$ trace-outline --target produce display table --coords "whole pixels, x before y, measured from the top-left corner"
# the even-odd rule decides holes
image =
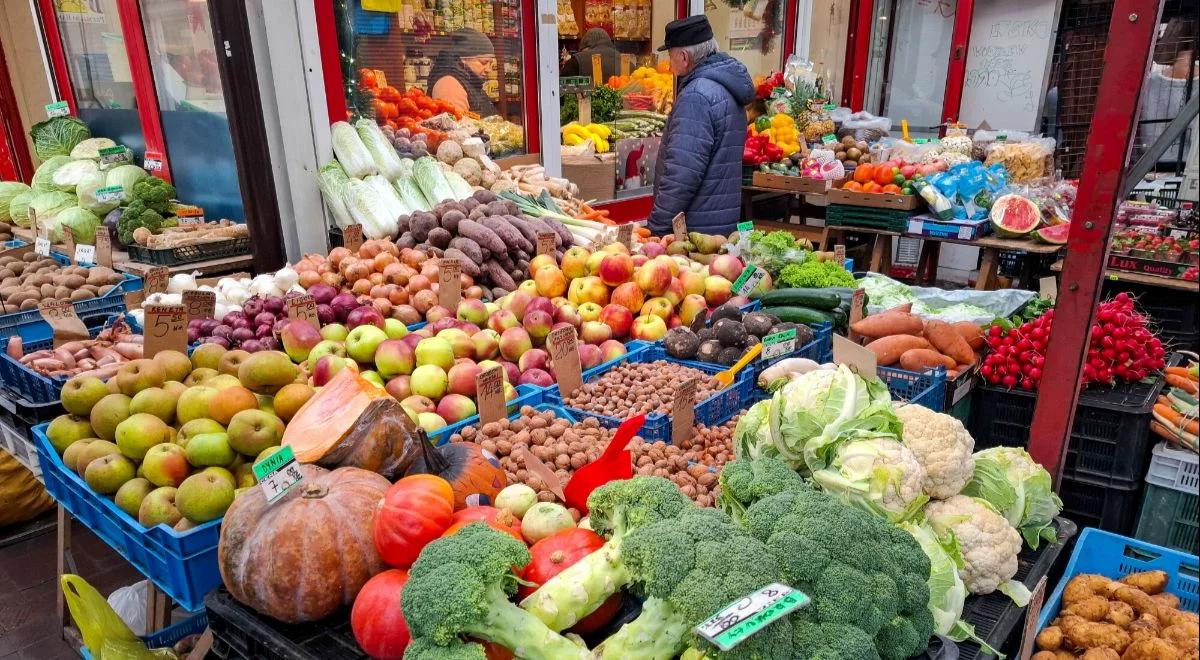
[[[1200,291],[1200,282],[1186,280],[1130,271],[1105,269],[1105,278],[1110,281],[1117,282],[1123,281],[1142,285],[1195,293]],[[1051,266],[1052,271],[1061,272],[1064,263],[1060,259]]]
[[[872,254],[869,271],[885,273],[890,266],[892,242],[896,237],[913,238],[923,241],[921,254],[917,270],[919,274],[924,274],[926,279],[931,280],[936,271],[941,242],[981,248],[982,252],[980,269],[975,288],[979,290],[995,290],[997,286],[997,274],[999,266],[999,255],[1001,251],[1021,251],[1025,253],[1022,284],[1029,287],[1036,277],[1033,256],[1055,254],[1062,246],[1045,244],[1031,240],[988,236],[972,240],[961,240],[951,237],[935,237],[863,227],[846,226],[828,227],[824,229],[819,249],[830,251],[844,233],[866,234],[871,236]]]

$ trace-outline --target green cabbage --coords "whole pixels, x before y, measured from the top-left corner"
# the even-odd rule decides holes
[[[8,205],[8,213],[11,222],[27,229],[30,225],[28,213],[29,203],[37,193],[32,190],[21,193],[12,198]]]
[[[99,171],[99,165],[94,161],[86,159],[76,159],[61,166],[52,174],[52,180],[55,186],[67,188],[66,192],[70,192],[89,175]]]
[[[107,171],[106,178],[106,187],[119,186],[123,188],[127,193],[132,190],[136,182],[149,176],[149,174],[142,168],[136,165],[128,164],[123,164],[115,167]]]
[[[68,209],[77,208],[77,200],[74,194],[57,191],[36,194],[29,204],[30,211],[36,214],[39,231],[44,228],[47,232],[47,236],[53,243],[62,241],[61,230],[58,225],[57,216]]]
[[[1058,495],[1053,492],[1053,484],[1049,473],[1022,448],[1000,446],[983,450],[974,454],[975,464],[973,476],[961,493],[987,501],[1017,529],[1031,548],[1037,549],[1042,539],[1052,542],[1057,539],[1052,520],[1061,510],[1063,505]]]
[[[120,205],[120,200],[102,202],[97,199],[96,193],[99,189],[107,187],[107,177],[104,172],[97,171],[86,176],[76,187],[76,192],[80,208],[102,216]]]
[[[69,156],[76,145],[91,137],[91,132],[85,123],[76,117],[68,116],[61,116],[37,123],[30,130],[30,135],[33,141],[36,155],[41,160],[45,161],[56,156]]]
[[[771,439],[770,427],[769,423],[771,404],[771,398],[753,404],[739,420],[734,430],[735,457],[740,460],[753,459],[763,457],[782,458]]]
[[[74,239],[77,243],[94,244],[96,231],[101,222],[101,218],[95,214],[82,208],[74,207],[63,210],[56,218],[60,236],[62,233],[61,228],[66,227],[71,229]]]
[[[57,171],[73,161],[69,156],[60,155],[49,158],[36,169],[31,181],[31,187],[36,193],[55,192],[73,192],[76,184],[66,185],[55,184],[54,176]]]
[[[98,160],[100,156],[99,150],[116,146],[115,142],[108,138],[100,137],[98,138],[89,138],[76,145],[70,152],[70,157],[78,159],[91,159]]]
[[[10,222],[10,205],[13,199],[24,193],[30,192],[30,187],[22,182],[6,182],[0,182],[0,222]]]

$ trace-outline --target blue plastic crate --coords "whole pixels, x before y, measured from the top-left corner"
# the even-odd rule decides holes
[[[105,316],[125,311],[124,293],[143,289],[143,279],[126,273],[122,273],[124,280],[103,296],[73,303],[77,315],[82,319],[99,316]],[[52,338],[51,328],[41,317],[39,311],[35,309],[0,315],[0,336],[19,335],[25,343]],[[53,252],[52,257],[61,264],[70,265],[70,259]]]
[[[79,475],[68,469],[45,435],[48,424],[40,424],[32,429],[34,445],[41,466],[46,489],[70,514],[103,540],[179,605],[190,612],[203,609],[203,596],[222,583],[216,559],[221,520],[210,521],[184,532],[178,532],[165,525],[147,529],[105,497],[92,490]]]
[[[751,374],[744,370],[733,384],[697,404],[695,408],[695,423],[710,426],[717,426],[730,419],[744,408],[753,386]],[[725,366],[680,360],[668,356],[662,346],[654,344],[638,348],[617,359],[584,372],[583,377],[584,382],[592,382],[620,364],[627,362],[640,363],[661,360],[689,366],[711,375],[724,371]],[[648,413],[645,424],[639,434],[647,442],[661,441],[670,442],[671,434],[671,419],[668,414],[657,412]],[[570,407],[563,403],[556,386],[545,390],[545,402],[555,405],[559,405],[578,418],[594,417],[607,428],[616,428],[623,422],[623,418],[612,417]]]
[[[942,366],[922,373],[883,366],[877,368],[878,377],[887,384],[893,400],[922,405],[936,412],[943,412],[945,408],[946,371]]]
[[[59,400],[61,389],[68,378],[45,376],[28,368],[4,352],[0,357],[0,382],[7,388],[19,393],[23,399],[33,404],[48,404]],[[46,338],[40,340],[23,342],[23,349],[26,354],[53,347],[53,338]],[[93,338],[120,314],[105,317],[105,322],[89,327],[89,333]]]
[[[153,633],[140,637],[148,649],[167,648],[172,647],[180,641],[189,636],[202,634],[209,624],[206,612],[202,611],[182,621],[166,627]],[[79,652],[84,660],[89,660],[93,657],[88,647],[82,647]]]
[[[1093,528],[1086,528],[1079,537],[1069,562],[1060,581],[1044,605],[1038,621],[1039,631],[1058,615],[1063,592],[1071,578],[1079,574],[1099,574],[1115,580],[1138,571],[1161,570],[1167,573],[1168,581],[1165,591],[1179,597],[1181,609],[1196,612],[1200,603],[1200,562],[1196,555],[1167,548]]]
[[[826,322],[813,328],[813,339],[808,343],[790,353],[768,360],[756,359],[746,370],[752,372],[753,382],[756,386],[759,375],[773,364],[788,358],[807,358],[819,363],[832,362],[832,339],[833,329],[831,323]]]
[[[517,397],[507,403],[507,408],[510,413],[524,405],[537,405],[543,403],[543,394],[544,388],[532,385],[516,385]],[[472,416],[427,434],[436,446],[445,443],[451,435],[467,426],[479,424],[479,415]]]

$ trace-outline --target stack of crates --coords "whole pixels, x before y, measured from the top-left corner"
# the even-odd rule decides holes
[[[1150,466],[1145,478],[1146,486],[1135,537],[1159,545],[1192,553],[1196,552],[1200,522],[1198,506],[1200,486],[1200,457],[1195,452],[1171,447],[1167,442],[1161,442],[1153,448]]]

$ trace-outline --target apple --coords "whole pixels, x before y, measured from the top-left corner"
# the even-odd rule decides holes
[[[259,404],[256,395],[248,389],[240,386],[230,387],[218,391],[217,395],[212,398],[209,403],[209,409],[212,419],[222,425],[227,425],[233,417],[241,411],[257,409]]]
[[[384,380],[376,371],[370,370],[365,370],[360,373],[360,377],[369,382],[382,389],[386,386]]]
[[[534,368],[522,373],[520,378],[518,384],[524,384],[533,385],[539,387],[547,387],[554,384],[554,379],[549,373],[542,369]]]
[[[483,371],[487,371],[498,366],[502,368],[502,378],[507,379],[507,371],[500,362],[493,360],[485,360],[478,363],[479,368]]]
[[[72,415],[61,415],[52,420],[46,430],[47,437],[55,450],[61,454],[76,441],[94,437],[93,430],[88,418]]]
[[[598,365],[602,362],[602,354],[598,345],[590,344],[579,344],[578,351],[581,367],[584,371]]]
[[[446,420],[434,412],[422,412],[417,414],[417,424],[428,433],[432,433],[441,429],[447,426]]]
[[[286,354],[276,351],[260,351],[252,355],[238,367],[237,378],[243,386],[258,394],[273,394],[286,385],[296,381],[302,373]],[[375,328],[381,335],[383,331]],[[205,384],[210,385],[212,380]]]
[[[496,358],[500,353],[499,344],[502,336],[495,330],[488,328],[479,331],[473,334],[471,338],[474,348],[474,358],[477,360],[484,360]]]
[[[672,277],[670,267],[659,261],[650,261],[639,268],[635,275],[635,283],[649,296],[660,296],[667,290],[671,283]]]
[[[704,277],[698,273],[689,270],[680,272],[678,278],[682,287],[683,295],[685,297],[692,294],[703,295],[705,288]]]
[[[401,401],[401,405],[408,410],[415,414],[426,412],[433,412],[435,409],[435,404],[430,398],[419,395],[410,395]]]
[[[616,359],[626,354],[627,350],[624,344],[618,340],[614,339],[610,339],[602,343],[599,347],[601,351],[602,359],[602,363]]]
[[[84,470],[84,478],[88,485],[99,494],[116,494],[122,485],[135,478],[136,467],[130,459],[120,454],[110,454],[97,458],[89,463]]]
[[[666,322],[662,317],[652,314],[639,316],[634,322],[631,332],[631,336],[635,339],[654,342],[665,336],[667,329]]]
[[[463,321],[471,323],[477,326],[482,326],[488,320],[488,312],[483,302],[476,299],[469,298],[461,300],[456,310],[456,318]]]
[[[280,332],[280,337],[284,350],[293,361],[299,363],[309,358],[309,352],[323,340],[316,327],[306,319],[294,319]]]
[[[623,338],[628,336],[633,324],[633,315],[630,310],[620,305],[614,304],[609,304],[601,311],[600,321],[611,328],[613,338]]]
[[[424,364],[416,368],[411,375],[410,387],[414,394],[428,397],[432,399],[438,399],[445,393],[448,385],[448,379],[446,371],[438,365],[432,364]]]
[[[447,391],[452,394],[468,396],[476,396],[476,376],[482,371],[476,363],[469,361],[465,361],[452,366],[447,375],[448,386]]]
[[[175,503],[182,516],[195,523],[202,523],[222,517],[235,498],[233,479],[211,472],[204,472],[191,476],[178,487],[175,497]]]
[[[586,302],[579,305],[578,310],[581,322],[592,321],[597,321],[599,318],[602,310],[602,306],[596,303],[590,302]]]
[[[539,268],[534,275],[535,286],[539,295],[549,297],[561,296],[567,291],[567,279],[559,268],[553,265],[547,265]]]
[[[205,418],[200,418],[188,422],[182,425],[179,429],[173,442],[181,447],[185,448],[190,440],[196,436],[208,433],[222,433],[226,430],[222,425],[211,419]]]
[[[539,309],[527,310],[523,322],[523,327],[530,337],[533,344],[538,345],[542,344],[552,328],[554,322],[550,313]]]
[[[285,386],[278,391],[272,401],[272,408],[275,415],[287,423],[315,394],[313,387],[306,383],[294,383]]]
[[[239,373],[240,365],[250,358],[250,354],[246,351],[240,349],[227,351],[220,357],[216,369],[221,374],[226,374],[235,376]]]
[[[568,323],[577,328],[581,325],[582,319],[579,314],[578,308],[572,303],[565,301],[557,307],[554,316],[555,323]]]
[[[572,281],[568,288],[567,297],[570,302],[579,305],[590,302],[602,306],[610,302],[610,289],[604,285],[600,278],[594,275],[589,275]]]
[[[444,371],[449,369],[454,364],[455,353],[451,342],[443,337],[432,337],[420,340],[415,349],[416,366],[433,365],[439,367]]]
[[[520,358],[518,362],[518,368],[522,373],[531,369],[548,369],[548,365],[550,361],[550,357],[548,352],[542,349],[534,348],[524,353]]]
[[[151,359],[138,359],[126,363],[119,368],[113,378],[120,392],[131,397],[143,390],[152,387],[161,387],[166,380],[165,373],[162,367]]]
[[[581,325],[579,339],[586,344],[597,345],[612,338],[612,329],[604,323],[596,321],[586,321]]]
[[[650,260],[646,255],[642,254],[636,254],[631,257],[634,268],[635,266],[635,271]]]
[[[634,314],[638,313],[644,302],[645,296],[643,289],[636,282],[627,282],[617,286],[613,291],[610,300],[612,304],[619,305],[625,308]]]
[[[450,343],[452,354],[455,359],[466,358],[473,357],[475,351],[474,344],[469,333],[461,329],[455,328],[451,328],[440,331],[437,335],[438,338],[444,339]]]
[[[632,260],[628,254],[614,253],[604,257],[597,272],[598,276],[605,285],[614,287],[629,281],[633,275],[634,266]]]
[[[676,313],[672,313],[667,319],[667,325],[668,329],[678,327],[682,325],[681,317]]]
[[[411,395],[411,376],[407,375],[399,375],[389,380],[385,385],[385,391],[399,402]]]
[[[630,248],[623,243],[615,241],[606,245],[602,248],[603,252],[612,253],[627,255],[631,254]]]
[[[357,364],[352,360],[346,357],[341,357],[334,355],[326,355],[318,360],[312,367],[312,385],[316,387],[321,387],[327,384],[344,368],[348,368],[357,371]]]
[[[149,528],[162,524],[173,526],[181,520],[182,516],[177,507],[175,501],[177,489],[173,487],[161,487],[155,489],[144,496],[141,501],[137,516],[138,522],[143,526]]]
[[[672,277],[666,291],[662,293],[662,297],[666,298],[671,304],[674,307],[678,306],[686,294],[684,292],[681,280],[677,277]]]
[[[185,450],[189,463],[196,467],[225,466],[231,464],[238,456],[230,445],[228,435],[224,433],[207,433],[198,435],[190,439]]]
[[[171,443],[163,443],[152,447],[147,451],[142,463],[142,472],[145,478],[156,487],[171,486],[176,487],[191,474],[191,466],[187,461],[185,449],[177,444]]]
[[[131,398],[123,394],[115,393],[105,396],[93,406],[89,416],[89,423],[96,437],[105,440],[112,440],[115,436],[115,428],[130,415]],[[177,416],[183,414],[177,411]]]
[[[280,445],[285,426],[283,421],[273,414],[256,409],[242,411],[234,415],[227,428],[228,443],[233,450],[244,455],[256,455],[267,447]]]
[[[585,264],[587,275],[591,276],[596,274],[603,260],[609,253],[599,250],[598,250],[590,254]]]
[[[344,342],[350,332],[346,326],[339,323],[334,323],[321,327],[320,332],[322,339],[338,342]]]
[[[408,334],[408,330],[404,322],[396,318],[386,318],[384,321],[384,330],[389,339],[401,339]]]
[[[433,324],[446,318],[453,318],[453,315],[449,309],[440,305],[436,305],[426,311],[426,319],[429,324]]]
[[[535,296],[523,290],[519,289],[508,294],[501,305],[501,309],[509,312],[513,314],[519,323],[523,317],[526,308]],[[504,330],[492,327],[500,333]]]
[[[580,278],[587,275],[587,262],[591,254],[587,249],[579,246],[572,246],[565,251],[562,258],[561,267],[563,273],[568,279],[573,280]]]
[[[682,324],[691,328],[697,316],[703,317],[707,317],[708,304],[703,296],[698,294],[688,294],[680,304],[679,310],[679,314]]]
[[[382,329],[370,324],[365,324],[352,329],[349,333],[345,342],[347,355],[358,362],[368,364],[372,362],[377,347],[388,339],[387,334]]]
[[[219,344],[213,344],[212,343],[199,345],[191,354],[191,360],[193,369],[207,368],[216,370],[219,361],[227,349]]]
[[[532,348],[532,340],[529,333],[524,328],[511,328],[502,333],[499,346],[501,355],[506,359],[512,361],[518,360],[522,354]],[[546,325],[548,330],[549,324]]]
[[[722,277],[714,275],[710,275],[704,279],[705,288],[704,295],[706,301],[709,306],[715,307],[725,303],[732,297],[732,285],[730,281]]]
[[[647,300],[640,310],[640,315],[643,316],[651,314],[658,316],[664,320],[668,319],[673,311],[673,306],[667,298],[663,297],[657,297]]]
[[[411,374],[415,366],[415,355],[413,349],[407,344],[399,339],[387,339],[377,347],[374,358],[376,369],[381,377],[388,379],[401,374]]]
[[[518,286],[518,290],[519,290],[533,297],[539,296],[536,285],[533,279],[528,279],[521,282]]]
[[[61,392],[61,403],[68,413],[85,417],[90,414],[91,408],[109,393],[106,384],[95,376],[81,376],[69,379],[63,386]]]
[[[156,488],[147,479],[139,477],[125,482],[117,491],[114,497],[114,502],[119,508],[132,517],[136,518],[140,507],[146,496]]]
[[[476,403],[466,395],[451,393],[444,396],[438,403],[435,412],[440,417],[448,424],[456,423],[477,414]]]
[[[505,371],[505,380],[509,383],[517,383],[520,377],[520,369],[516,363],[506,360],[501,360],[500,364]]]
[[[731,282],[736,281],[741,274],[744,268],[744,264],[738,257],[728,254],[721,254],[715,256],[709,266],[709,270],[712,275],[720,276]]]
[[[526,317],[531,311],[542,311],[553,317],[555,306],[551,298],[545,297],[537,297],[532,300],[526,308],[525,313]],[[524,321],[524,316],[522,320]]]
[[[118,425],[115,431],[115,442],[120,449],[122,454],[136,461],[142,461],[149,449],[158,444],[170,442],[172,437],[172,430],[162,419],[148,413],[133,414]]]
[[[501,309],[491,314],[487,321],[487,327],[492,330],[498,333],[502,333],[507,329],[520,326],[521,322],[513,312],[507,309]]]

